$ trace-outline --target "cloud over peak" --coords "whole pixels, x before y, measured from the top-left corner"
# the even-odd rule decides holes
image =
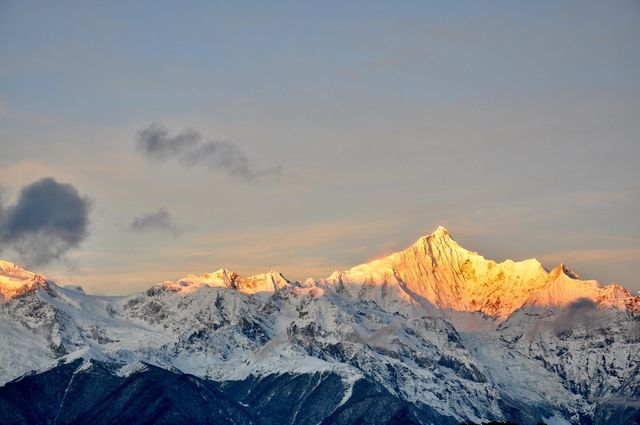
[[[0,204],[0,250],[8,248],[16,252],[27,266],[42,265],[49,263],[64,256],[67,251],[78,246],[88,235],[89,214],[91,205],[90,199],[80,195],[74,185],[58,183],[54,178],[44,178],[22,188],[16,203],[5,208]]]
[[[168,130],[159,124],[155,123],[139,132],[137,138],[137,148],[149,159],[160,161],[177,161],[186,165],[203,167],[215,171],[222,171],[231,176],[247,182],[256,182],[268,178],[280,177],[282,166],[262,167],[256,167],[248,155],[237,145],[228,141],[221,141],[207,140],[198,132],[194,130],[186,130],[173,136],[169,134]]]

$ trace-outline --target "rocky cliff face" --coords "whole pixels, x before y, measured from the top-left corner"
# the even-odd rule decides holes
[[[99,366],[105,385],[124,385],[132,377],[158,370],[171,383],[175,374],[188,374],[189,385],[210,387],[221,394],[204,396],[247,423],[320,423],[330,417],[348,423],[376,405],[376,397],[393,407],[363,423],[394,423],[397,419],[416,423],[477,422],[492,420],[512,420],[525,423],[543,421],[561,423],[625,423],[639,416],[640,300],[618,285],[601,286],[597,281],[583,281],[563,265],[548,272],[536,260],[496,263],[459,246],[442,227],[403,251],[318,281],[292,282],[276,271],[246,278],[225,269],[161,283],[140,294],[123,297],[91,296],[76,287],[63,287],[9,263],[0,262],[0,288],[4,301],[0,306],[0,379],[7,389],[25,385],[25,379],[9,382],[29,372],[47,382],[55,369],[80,377]],[[293,416],[278,412],[278,396],[304,413]],[[108,418],[108,403],[100,397],[86,403],[99,403]],[[302,402],[318,404],[313,415],[300,407]],[[0,403],[19,403],[8,396],[0,392]],[[28,423],[27,416],[16,416],[16,423]],[[72,423],[83,415],[77,416],[57,423]],[[68,408],[60,401],[61,412],[66,415]]]

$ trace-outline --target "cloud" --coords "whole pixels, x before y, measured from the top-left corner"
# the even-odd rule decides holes
[[[596,326],[603,313],[595,302],[587,298],[580,298],[563,307],[559,310],[557,315],[552,315],[543,319],[534,321],[531,328],[526,332],[527,338],[531,339],[538,336],[544,332],[562,333],[578,328],[590,329]]]
[[[220,170],[231,176],[247,182],[253,182],[272,177],[280,177],[282,166],[277,166],[262,168],[256,168],[247,154],[234,143],[227,141],[217,141],[205,140],[201,134],[194,130],[187,130],[174,136],[170,135],[165,127],[155,123],[138,132],[137,144],[138,148],[144,155],[153,160],[164,161],[174,160],[187,165],[204,167],[213,170]]]
[[[130,225],[130,228],[137,232],[161,231],[171,233],[177,236],[182,230],[175,224],[169,212],[166,209],[162,208],[156,211],[140,215],[133,220]]]
[[[27,266],[33,266],[44,265],[62,257],[69,250],[77,247],[88,235],[89,214],[91,203],[89,199],[80,195],[73,185],[59,183],[52,178],[44,178],[22,188],[18,199],[15,204],[4,208],[0,206],[0,250],[8,248],[16,252]]]
[[[598,311],[598,307],[595,302],[587,298],[580,298],[565,307],[559,315],[555,324],[560,329],[569,329],[578,325],[581,325],[586,328],[592,328],[597,322],[596,315]]]

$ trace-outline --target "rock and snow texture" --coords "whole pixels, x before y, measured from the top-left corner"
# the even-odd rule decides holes
[[[486,259],[478,254],[464,249],[453,240],[445,228],[439,227],[433,234],[422,237],[408,249],[379,260],[357,266],[348,271],[335,273],[322,283],[347,287],[351,294],[377,301],[389,302],[388,292],[393,292],[393,297],[400,301],[398,308],[404,308],[406,303],[421,304],[425,301],[442,309],[466,312],[481,312],[487,315],[503,319],[526,303],[537,303],[543,305],[566,305],[584,297],[619,306],[633,300],[631,294],[619,285],[610,285],[603,288],[595,281],[582,281],[562,264],[549,273],[536,259],[515,262],[510,260],[499,263]]]
[[[45,371],[62,363],[95,361],[114,365],[114,375],[124,377],[147,370],[147,364],[217,382],[245,382],[263,377],[323,373],[341,377],[343,392],[335,409],[355,398],[352,386],[365,381],[421,411],[456,421],[514,420],[533,423],[550,418],[576,423],[597,422],[623,423],[637,417],[640,405],[640,300],[618,285],[601,286],[597,281],[582,280],[563,265],[547,272],[537,260],[496,263],[459,246],[442,227],[405,250],[317,281],[292,282],[276,271],[246,278],[226,269],[157,284],[144,293],[121,297],[91,296],[77,287],[63,287],[5,261],[0,263],[0,385],[33,371]]]
[[[23,269],[12,263],[6,261],[0,260],[0,302],[13,298],[16,296],[29,291],[46,285],[46,281],[44,277],[35,273]]]

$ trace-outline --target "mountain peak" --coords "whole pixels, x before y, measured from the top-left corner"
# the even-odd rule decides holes
[[[32,291],[47,285],[46,279],[41,275],[24,269],[11,262],[0,260],[0,302],[11,299],[24,293]]]
[[[438,226],[435,231],[433,231],[430,235],[423,237],[433,243],[440,244],[449,244],[454,241],[449,232],[448,229],[443,226]]]
[[[565,275],[570,278],[576,280],[578,280],[582,278],[575,272],[568,267],[563,263],[561,263],[553,269],[550,273],[550,275],[554,276]]]
[[[431,258],[433,261],[438,262],[445,257],[449,258],[453,256],[457,258],[477,255],[477,253],[468,250],[463,247],[454,240],[446,227],[439,226],[431,234],[420,237],[409,249],[414,250],[417,254]]]
[[[291,283],[279,272],[273,271],[246,277],[224,268],[221,268],[212,273],[196,274],[190,274],[176,281],[166,281],[161,286],[177,292],[188,293],[194,292],[204,287],[221,287],[236,290],[243,293],[252,294],[259,292],[273,292]]]
[[[414,246],[427,249],[431,246],[449,246],[453,244],[458,245],[452,238],[449,232],[446,228],[442,226],[438,226],[435,231],[428,235],[421,236],[414,244]]]
[[[447,228],[441,225],[439,225],[434,232],[432,232],[431,236],[450,237],[450,234]]]
[[[392,298],[403,301],[397,305],[406,304],[407,299],[411,303],[424,304],[425,301],[436,307],[457,311],[481,312],[490,316],[504,319],[517,309],[532,300],[537,300],[538,304],[561,305],[581,297],[595,299],[610,298],[607,292],[602,292],[599,282],[582,279],[563,264],[548,272],[537,259],[519,261],[507,260],[499,263],[466,249],[453,240],[445,227],[439,226],[432,234],[423,236],[408,248],[385,257],[355,267],[347,271],[332,274],[325,282],[349,289],[354,294],[361,294],[377,301],[392,294]]]

